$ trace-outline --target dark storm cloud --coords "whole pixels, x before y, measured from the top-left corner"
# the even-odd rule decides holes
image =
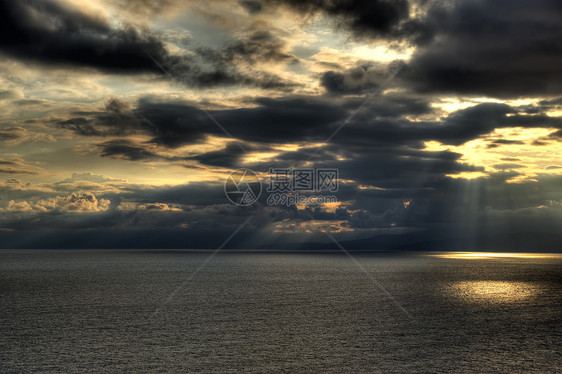
[[[269,143],[282,143],[288,141],[302,141],[327,136],[346,115],[346,110],[332,102],[310,97],[290,97],[281,99],[259,98],[254,101],[258,106],[254,108],[247,108],[219,111],[215,113],[218,120],[233,131],[232,132],[236,136],[245,140]]]
[[[271,4],[283,4],[302,13],[308,13],[321,12],[333,18],[338,26],[350,29],[355,34],[360,36],[371,35],[391,35],[397,33],[403,33],[399,30],[405,27],[413,27],[406,24],[409,19],[410,3],[406,0],[340,0],[336,1],[332,0],[273,0],[264,2]]]
[[[198,155],[197,156],[189,157],[189,160],[194,160],[206,165],[230,168],[234,169],[235,168],[240,167],[240,160],[247,152],[258,151],[268,151],[272,149],[265,147],[260,147],[250,146],[246,144],[242,145],[240,142],[232,141],[227,144],[223,149],[209,152]]]
[[[242,86],[251,86],[269,90],[289,91],[299,85],[281,78],[274,74],[265,71],[255,70],[251,75],[240,71],[236,64],[231,61],[223,60],[223,56],[218,52],[208,48],[200,48],[196,53],[203,62],[195,61],[195,62],[182,59],[170,59],[164,63],[164,67],[173,78],[174,82],[189,87],[205,88],[210,87],[235,85]]]
[[[209,110],[208,112],[237,139],[245,141],[252,141],[264,143],[281,143],[289,141],[301,141],[313,139],[319,140],[325,138],[347,114],[346,109],[331,102],[312,97],[302,97],[295,96],[282,99],[258,98],[251,102],[255,107],[221,110]],[[215,135],[224,136],[221,130],[200,110],[184,103],[167,103],[147,99],[139,100],[136,112],[148,121],[147,129],[154,136],[152,142],[172,147],[200,142],[207,135]]]
[[[222,182],[193,182],[186,184],[171,186],[139,186],[130,188],[129,191],[118,194],[107,194],[107,199],[116,199],[118,195],[123,201],[133,201],[143,203],[157,202],[169,204],[180,204],[186,207],[191,207],[196,206],[201,208],[227,204],[228,202],[224,193],[224,186]],[[222,207],[226,210],[230,210],[236,207],[227,205]]]
[[[295,63],[299,61],[294,55],[284,52],[286,46],[285,43],[269,31],[265,30],[257,30],[252,32],[246,37],[229,41],[223,48],[218,50],[208,47],[201,47],[197,49],[197,53],[206,59],[211,63],[218,64],[222,64],[240,61],[253,64],[257,62],[284,62]]]
[[[262,71],[256,68],[257,63],[288,63],[295,64],[299,62],[297,57],[286,51],[286,43],[269,31],[257,29],[252,31],[248,35],[230,40],[220,47],[198,46],[193,50],[200,62],[197,66],[193,61],[189,64],[181,63],[168,65],[172,73],[177,80],[187,85],[206,86],[213,86],[221,84],[244,85],[254,86],[266,89],[273,89],[288,91],[300,85],[298,83],[286,80],[273,73]],[[241,67],[252,70],[251,74],[241,71]]]
[[[153,101],[148,98],[139,100],[137,108],[130,108],[128,104],[116,99],[109,99],[103,110],[96,112],[74,112],[75,117],[56,123],[60,127],[74,132],[83,136],[123,136],[140,133],[154,135],[153,142],[173,147],[202,141],[208,132],[213,132],[214,128],[204,129],[207,122],[211,123],[203,111],[190,105],[182,105],[171,103]]]
[[[382,147],[386,145],[406,145],[416,148],[423,148],[423,142],[433,140],[452,145],[459,145],[489,133],[497,129],[517,126],[526,128],[541,127],[562,128],[562,119],[543,115],[528,115],[519,113],[517,109],[504,104],[486,103],[453,112],[446,117],[439,121],[420,121],[414,122],[399,118],[394,119],[390,118],[372,119],[372,113],[363,113],[357,116],[354,122],[343,129],[333,141],[347,151],[361,153],[364,148],[375,147]]]
[[[359,94],[373,89],[378,86],[376,82],[378,73],[370,70],[368,65],[363,65],[343,73],[334,71],[328,71],[322,74],[321,79],[321,84],[328,92],[338,94]],[[378,80],[380,81],[380,75]]]
[[[559,97],[551,99],[544,99],[534,103],[528,105],[519,107],[520,110],[528,114],[539,114],[553,110],[561,109],[562,105],[562,97]]]
[[[165,76],[158,63],[173,74],[176,80],[188,85],[202,88],[223,85],[244,85],[255,86],[267,89],[289,89],[295,83],[287,82],[272,73],[258,71],[251,75],[241,72],[234,64],[219,60],[209,60],[207,55],[201,51],[200,56],[173,55],[168,52],[160,36],[128,26],[116,29],[100,18],[66,7],[54,0],[36,1],[32,0],[22,1],[0,0],[0,52],[19,59],[50,65],[60,65],[93,68],[108,72],[125,74],[138,73],[150,73]],[[228,47],[224,53],[232,60],[236,54],[272,59],[294,59],[294,56],[282,54],[276,50],[278,41],[266,33],[256,33],[245,41],[241,41]]]
[[[268,225],[291,220],[301,222],[320,220],[328,224],[334,220],[346,220],[345,227],[356,229],[389,229],[394,226],[415,229],[418,234],[368,238],[361,242],[344,243],[345,247],[371,249],[380,244],[386,249],[402,248],[404,244],[415,245],[421,249],[436,249],[436,241],[447,240],[448,245],[459,245],[459,249],[474,249],[474,241],[464,241],[475,234],[485,249],[509,233],[492,222],[508,222],[512,230],[531,236],[552,231],[561,215],[556,209],[536,209],[537,206],[555,207],[559,200],[560,176],[552,176],[533,182],[505,185],[502,178],[472,180],[444,180],[438,188],[431,189],[414,187],[379,190],[359,190],[349,185],[344,186],[340,201],[353,198],[355,202],[331,213],[312,207],[302,211],[278,207],[267,208],[258,204],[246,208],[225,204],[222,183],[192,183],[183,186],[138,188],[118,195],[113,194],[97,195],[97,200],[106,199],[138,202],[145,206],[182,205],[181,210],[149,209],[122,210],[114,208],[104,211],[71,215],[46,212],[5,216],[0,211],[1,241],[3,247],[66,248],[88,247],[103,248],[217,248],[250,214],[255,216],[248,226],[252,233],[244,232],[228,248],[264,248],[258,231]],[[528,250],[556,248],[556,240],[551,239],[535,242]],[[467,199],[466,191],[478,191],[478,199]]]
[[[244,56],[251,64],[259,61],[264,62],[284,62],[295,63],[299,61],[294,55],[283,52],[286,44],[280,40],[268,31],[255,31],[246,40],[238,40],[227,47],[224,52],[229,57],[233,59],[237,56]]]
[[[374,147],[392,152],[395,147],[423,148],[423,142],[433,140],[452,145],[459,145],[500,128],[513,127],[548,127],[562,129],[562,119],[541,114],[528,114],[506,104],[486,103],[456,111],[439,121],[412,121],[401,117],[432,113],[428,103],[418,98],[391,94],[385,95],[356,115],[353,121],[343,129],[333,141],[343,154],[360,154]],[[244,143],[253,142],[263,144],[312,141],[321,143],[340,125],[357,106],[357,100],[353,99],[340,105],[328,98],[294,96],[280,99],[258,98],[251,102],[255,107],[221,110],[212,108],[207,112],[230,132],[236,140]],[[146,97],[138,101],[135,108],[114,100],[109,101],[104,111],[78,114],[84,115],[59,122],[60,126],[83,136],[126,135],[138,133],[151,136],[150,143],[172,148],[205,142],[208,135],[226,136],[203,111],[185,102],[166,102],[153,97]],[[136,160],[149,159],[156,156],[148,151],[141,152],[128,141],[104,143],[104,155],[122,155],[126,158]],[[232,154],[234,147],[229,147],[221,154],[215,153],[202,157],[201,161],[217,160]],[[495,145],[513,142],[509,139],[497,139]],[[298,159],[297,155],[291,155],[292,160]]]
[[[208,134],[224,136],[223,132],[216,126],[202,110],[184,102],[167,102],[148,97],[138,101],[136,108],[126,112],[116,112],[107,106],[104,111],[89,113],[82,112],[74,113],[81,116],[58,122],[59,126],[85,136],[116,135],[125,135],[134,131],[152,135],[152,142],[169,147],[174,147],[202,142]],[[347,110],[331,102],[312,97],[290,97],[281,99],[257,98],[252,102],[256,107],[222,110],[209,110],[207,111],[238,139],[248,141],[255,141],[267,143],[281,143],[287,141],[301,141],[314,137],[322,138],[329,136],[329,129],[334,129],[337,123],[345,118]]]
[[[361,1],[332,1],[328,0],[298,1],[287,0],[282,2],[301,12],[321,11],[337,19],[339,24],[351,29],[354,34],[376,38],[382,37],[395,42],[413,45],[417,48],[408,66],[401,75],[407,88],[413,88],[420,92],[431,92],[508,97],[558,95],[562,92],[562,42],[562,3],[557,0],[528,1],[524,0],[491,0],[444,2],[409,2]],[[349,72],[328,71],[321,76],[321,84],[331,93],[357,93],[372,86],[370,80],[353,80],[352,75],[360,72],[356,69]],[[408,9],[413,6],[425,9],[426,13],[414,19],[409,18]]]
[[[244,1],[240,1],[240,4],[251,14],[259,13],[262,9],[262,5],[260,1],[248,0],[242,0]]]
[[[410,186],[392,187],[382,190],[347,190],[343,196],[338,196],[342,200],[348,198],[355,201],[347,207],[351,214],[350,225],[357,227],[382,227],[391,223],[405,227],[431,227],[439,224],[462,233],[463,225],[467,231],[469,225],[480,224],[484,227],[486,220],[500,215],[513,214],[513,220],[517,219],[518,213],[536,214],[546,206],[552,206],[561,198],[555,184],[560,182],[560,176],[544,176],[537,182],[505,183],[506,178],[517,176],[516,172],[504,172],[493,174],[487,178],[478,178],[473,180],[453,179],[444,179],[432,184],[430,189],[424,182],[424,177],[420,180],[412,179]],[[544,218],[562,215],[560,211],[544,209]],[[387,214],[386,219],[372,221],[374,217],[380,218]],[[548,221],[541,220],[540,224],[549,225]]]
[[[223,135],[203,112],[184,102],[167,102],[148,96],[129,109],[124,105],[107,105],[105,113],[128,113],[135,117],[140,131],[153,137],[151,143],[137,143],[113,140],[102,144],[104,155],[138,161],[165,160],[172,162],[197,161],[205,166],[232,168],[249,166],[254,170],[265,171],[270,167],[294,167],[311,160],[315,167],[339,168],[341,179],[355,182],[343,184],[337,195],[338,201],[348,201],[347,206],[333,213],[314,209],[301,212],[286,207],[263,221],[273,223],[284,220],[344,220],[350,229],[390,229],[395,226],[413,228],[446,227],[452,234],[464,235],[460,218],[469,214],[475,217],[488,217],[494,214],[485,209],[531,209],[544,204],[547,197],[554,201],[559,195],[551,179],[541,184],[541,193],[534,192],[531,184],[525,182],[525,188],[507,185],[505,181],[518,175],[518,164],[497,165],[502,171],[491,176],[470,181],[451,180],[446,174],[483,171],[482,167],[459,163],[460,154],[447,151],[431,152],[422,150],[424,141],[436,140],[446,144],[459,145],[500,128],[517,126],[562,128],[561,120],[540,113],[530,114],[527,107],[513,107],[503,104],[487,103],[456,111],[437,121],[409,121],[402,115],[430,113],[430,106],[419,98],[389,94],[380,96],[380,100],[368,106],[325,147],[305,147],[296,151],[284,152],[269,161],[240,165],[243,153],[233,140],[224,149],[182,158],[164,157],[151,151],[150,144],[173,148],[183,145],[202,143],[207,135]],[[291,97],[280,99],[260,98],[250,102],[247,108],[208,111],[250,151],[270,151],[269,144],[289,142],[322,141],[359,105],[356,98],[337,103],[332,98]],[[200,185],[200,193],[192,189],[197,186],[135,191],[120,197],[129,201],[194,204],[199,198],[210,206],[197,222],[212,221],[214,217],[231,214],[220,206],[225,203],[221,183],[211,188],[212,184]],[[466,202],[466,190],[479,190],[482,197],[476,202]],[[513,142],[509,139],[494,139],[496,144]],[[359,185],[381,188],[361,190]],[[116,122],[106,121],[104,126],[110,127]],[[110,119],[106,114],[95,119]],[[515,198],[520,194],[526,194],[525,199]],[[183,223],[195,218],[190,216]]]
[[[333,149],[327,149],[319,146],[317,147],[307,147],[305,146],[296,151],[283,152],[275,158],[276,162],[280,163],[284,166],[294,165],[299,163],[308,162],[306,161],[315,162],[320,160],[327,161],[333,161],[337,159],[337,153],[335,153]]]
[[[150,144],[133,142],[125,139],[120,139],[96,144],[100,156],[105,157],[118,158],[133,161],[158,161],[181,162],[197,161],[205,165],[229,168],[235,168],[239,167],[241,158],[246,154],[245,151],[269,150],[266,146],[258,148],[242,144],[234,141],[230,142],[222,149],[204,153],[194,156],[171,156],[160,154],[150,150]],[[192,162],[187,164],[187,167],[195,167]]]
[[[222,182],[199,182],[185,185],[156,187],[144,186],[130,186],[128,193],[96,195],[96,201],[112,200],[112,208],[101,211],[60,213],[56,211],[22,211],[17,214],[10,214],[0,208],[0,226],[4,229],[0,233],[0,247],[20,247],[26,243],[36,248],[55,247],[59,248],[93,246],[97,248],[144,248],[148,247],[169,248],[217,248],[250,214],[255,217],[246,227],[255,234],[263,225],[276,219],[289,218],[288,214],[276,212],[276,208],[264,209],[260,206],[243,208],[229,204],[225,196]],[[119,201],[130,201],[140,204],[137,208],[125,209],[119,205]],[[19,201],[12,206],[28,207],[38,205],[36,201],[23,202]],[[168,204],[181,208],[173,210],[161,208]],[[95,233],[90,240],[83,240],[89,233]],[[243,231],[237,238],[247,236],[247,231]],[[14,231],[16,235],[6,235]],[[62,198],[55,198],[60,202]]]
[[[163,61],[169,57],[162,43],[154,37],[143,35],[133,29],[127,28],[117,30],[110,27],[105,21],[63,6],[54,0],[38,1],[29,0],[25,1],[0,0],[0,51],[13,57],[49,64],[76,65],[124,73],[157,70],[145,51]]]
[[[374,93],[378,91],[376,89],[385,89],[394,88],[390,85],[397,81],[401,74],[402,70],[406,65],[404,61],[396,60],[387,64],[370,61],[369,62],[363,61],[356,66],[352,68],[345,70],[338,66],[334,66],[339,70],[330,70],[323,73],[320,77],[320,84],[325,88],[328,93],[335,95],[350,94],[355,95],[359,94]],[[406,96],[402,91],[400,94]],[[384,83],[385,87],[380,86]]]
[[[389,148],[382,150],[365,150],[362,154],[343,161],[326,163],[329,165],[336,165],[340,170],[341,178],[355,180],[362,184],[386,188],[405,188],[409,186],[434,187],[446,179],[445,174],[453,174],[470,171],[484,171],[482,167],[458,163],[457,161],[462,155],[448,151],[439,152],[402,150],[399,146],[393,149]]]
[[[218,134],[220,131],[202,110],[190,105],[174,103],[169,103],[146,98],[139,101],[134,113],[139,117],[143,119],[142,124],[148,133],[153,136],[152,142],[170,147],[176,147],[188,144],[194,144],[203,141],[208,134]]]
[[[420,91],[483,95],[505,97],[559,95],[562,91],[562,42],[562,2],[555,0],[539,0],[535,1],[517,0],[480,0],[478,1],[460,1],[447,5],[437,2],[423,20],[424,27],[432,36],[428,42],[417,50],[409,67],[408,76],[410,84]]]
[[[99,136],[122,135],[132,134],[143,128],[142,119],[135,115],[127,103],[114,98],[107,100],[103,111],[95,112],[74,112],[72,118],[58,122],[57,125],[65,129],[73,131],[78,134],[84,136]]]
[[[164,158],[150,151],[149,151],[143,146],[130,141],[122,139],[123,140],[112,140],[98,145],[101,150],[101,156],[106,157],[121,158],[132,161],[151,160],[161,160]]]

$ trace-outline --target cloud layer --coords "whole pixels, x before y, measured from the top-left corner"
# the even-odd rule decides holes
[[[0,82],[0,110],[0,241],[4,247],[62,246],[211,248],[219,245],[248,217],[254,218],[231,244],[236,247],[284,247],[326,248],[322,227],[353,248],[425,249],[432,246],[491,247],[518,242],[506,239],[518,233],[521,244],[534,235],[545,239],[534,250],[560,249],[555,241],[562,210],[560,146],[562,130],[562,47],[562,6],[555,0],[522,1],[308,0],[219,1],[212,7],[193,1],[141,1],[131,5],[100,0],[79,4],[73,0],[0,1]],[[266,179],[269,168],[337,168],[341,179],[336,203],[313,206],[270,206],[265,193],[252,207],[233,206],[225,196],[223,181],[236,168],[250,168]]]

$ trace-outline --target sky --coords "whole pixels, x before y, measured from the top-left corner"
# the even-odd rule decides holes
[[[562,3],[558,0],[246,0],[242,1],[110,0],[0,0],[0,248],[241,248],[330,248],[336,240],[349,249],[432,249],[560,251],[562,219]],[[336,201],[322,203],[270,204],[266,188],[274,169],[338,170]],[[248,205],[232,203],[225,192],[229,175],[238,169],[250,169],[262,186],[260,198]]]

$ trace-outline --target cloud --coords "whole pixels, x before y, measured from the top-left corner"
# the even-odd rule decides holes
[[[111,98],[106,101],[105,107],[102,111],[96,112],[74,112],[72,115],[79,116],[57,122],[57,125],[64,129],[71,130],[80,135],[87,136],[108,136],[133,134],[143,127],[140,119],[135,115],[128,104],[115,98]]]
[[[299,211],[295,209],[279,207],[267,207],[260,204],[244,208],[227,204],[221,182],[196,183],[180,186],[144,187],[131,187],[128,192],[106,195],[103,199],[123,199],[118,208],[98,209],[97,214],[68,214],[76,210],[63,210],[71,196],[59,197],[60,210],[38,210],[34,201],[13,202],[11,208],[20,212],[2,212],[10,216],[0,217],[1,226],[7,229],[2,245],[8,245],[25,233],[29,240],[27,245],[65,247],[70,244],[76,247],[84,246],[142,248],[146,247],[209,248],[216,244],[213,238],[223,235],[222,240],[232,233],[246,216],[256,215],[249,226],[250,232],[245,231],[230,246],[245,248],[255,248],[272,240],[270,229],[278,227],[289,229],[294,222],[309,235],[289,238],[308,241],[321,224],[335,230],[333,235],[347,233],[365,233],[372,229],[397,234],[384,240],[386,248],[393,248],[406,242],[429,241],[443,238],[445,230],[450,237],[481,229],[469,222],[494,222],[495,217],[510,215],[506,212],[524,209],[527,217],[533,216],[533,223],[560,216],[559,205],[549,203],[559,200],[559,176],[537,182],[505,185],[500,179],[489,179],[480,200],[466,200],[466,192],[478,187],[483,181],[442,180],[429,186],[424,183],[385,189],[359,189],[358,184],[345,182],[338,193],[338,199],[346,202],[334,210],[311,208]],[[537,229],[529,223],[512,220],[512,224],[521,231]],[[38,225],[51,233],[57,233],[58,241],[47,240],[37,229]],[[57,198],[46,199],[42,206],[52,206]],[[362,243],[368,246],[378,242],[370,238]],[[522,196],[515,206],[510,196]],[[101,235],[105,238],[103,243],[93,238]],[[411,236],[402,236],[408,232],[420,232]],[[149,239],[155,235],[162,238],[156,241]],[[89,237],[93,239],[84,244],[83,239]]]
[[[34,132],[31,132],[24,128],[19,126],[14,126],[12,127],[0,128],[0,142],[2,142],[6,145],[11,146],[17,145],[26,142],[54,142],[55,138],[50,134]]]
[[[382,36],[394,34],[400,29],[402,23],[409,19],[410,5],[407,0],[344,0],[340,1],[324,0],[274,0],[265,2],[268,3],[285,5],[301,13],[308,13],[321,12],[335,20],[336,25],[349,29],[356,35],[361,36]]]
[[[357,94],[362,93],[368,90],[373,90],[378,86],[376,82],[380,80],[380,72],[372,70],[369,65],[362,65],[342,73],[334,71],[328,71],[322,74],[321,79],[321,84],[329,93],[348,94]]]
[[[121,158],[132,161],[151,160],[164,160],[165,158],[147,149],[147,145],[138,144],[124,139],[122,140],[114,140],[99,144],[98,145],[101,151],[101,156],[104,157]]]
[[[14,212],[29,212],[34,210],[32,206],[26,201],[15,202],[14,200],[10,200],[7,209],[7,211]]]
[[[89,191],[97,194],[118,193],[122,191],[125,191],[133,185],[128,183],[127,180],[115,178],[111,178],[103,175],[96,175],[89,172],[83,173],[73,173],[71,177],[54,183],[44,184],[43,187],[48,188],[52,191],[58,193],[67,193],[75,191]]]
[[[138,205],[137,209],[143,210],[156,211],[170,211],[181,212],[182,210],[180,207],[163,203],[148,203],[144,204]]]
[[[225,51],[226,61],[212,59],[217,54],[194,53],[189,51],[179,54],[170,53],[162,36],[147,30],[140,30],[125,22],[120,28],[113,27],[112,22],[99,14],[88,13],[55,0],[14,2],[7,0],[0,0],[0,52],[25,61],[31,61],[45,65],[90,68],[116,74],[133,74],[146,73],[155,74],[161,78],[169,79],[161,67],[169,71],[177,81],[189,86],[203,87],[212,87],[222,85],[246,85],[255,86],[265,89],[288,89],[296,84],[285,81],[274,74],[263,71],[255,71],[251,74],[242,73],[231,61],[237,56],[267,57],[271,59],[294,59],[294,56],[286,55],[275,50],[280,46],[274,38],[266,33],[255,33],[245,42],[241,41],[228,47]],[[67,124],[87,127],[87,124],[75,120]]]
[[[0,51],[7,61],[1,66],[5,88],[0,94],[8,110],[0,132],[0,142],[27,154],[0,155],[0,171],[8,179],[0,184],[0,245],[67,245],[88,242],[83,245],[205,247],[218,245],[249,215],[257,217],[235,246],[252,238],[254,247],[275,230],[309,235],[325,225],[336,235],[370,233],[415,234],[365,243],[407,244],[416,239],[432,243],[446,236],[518,231],[532,225],[532,230],[554,230],[561,217],[560,202],[560,166],[551,151],[562,138],[560,83],[559,4],[552,1],[488,0],[433,1],[285,0],[243,1],[223,7],[173,1],[143,1],[134,5],[102,1],[108,13],[84,5],[78,9],[61,0],[0,2]],[[252,207],[229,206],[221,179],[227,170],[246,166],[263,173],[270,167],[302,166],[339,168],[341,181],[337,206],[307,207],[269,207],[265,195]],[[178,185],[145,185],[114,177],[122,170],[129,180],[169,182],[165,175],[187,170],[190,183]],[[374,100],[364,101],[394,70],[399,55],[409,63]],[[186,99],[155,64],[161,64],[201,102],[201,107]],[[82,101],[73,100],[74,89],[61,96],[55,91],[70,86],[94,92]],[[503,98],[535,96],[524,100],[491,100],[491,96]],[[206,114],[213,117],[233,135],[231,139]],[[58,142],[37,146],[23,143],[54,140]],[[69,162],[68,154],[76,149],[77,161]],[[226,10],[234,12],[236,20],[227,19]],[[40,184],[38,173],[49,173]],[[229,90],[206,89],[229,85]],[[181,6],[196,13],[182,14]],[[80,170],[67,178],[58,175]]]
[[[0,90],[0,101],[5,101],[13,99],[20,99],[24,96],[23,95],[21,91],[13,90]]]
[[[268,30],[253,30],[245,37],[229,41],[226,46],[217,52],[209,48],[200,48],[197,52],[202,56],[214,63],[242,62],[251,64],[273,62],[280,62],[297,63],[299,58],[287,52],[287,47],[285,42]]]
[[[419,92],[489,96],[501,98],[554,96],[562,94],[562,71],[558,68],[562,63],[562,46],[559,42],[562,8],[558,0],[540,0],[531,2],[524,0],[462,0],[453,2],[429,1],[312,0],[308,1],[279,0],[263,2],[266,4],[283,4],[296,11],[305,14],[321,13],[332,19],[337,27],[349,30],[356,36],[369,40],[383,39],[396,45],[416,47],[407,69],[401,74],[405,87]],[[345,73],[330,71],[323,74],[321,83],[330,92],[361,92],[362,83],[352,77],[361,72],[357,70]],[[363,82],[367,87],[371,84],[368,79]]]
[[[111,0],[107,1],[108,5],[116,6],[125,11],[133,14],[135,18],[145,19],[161,15],[164,13],[175,10],[178,2],[177,0],[137,0],[133,3],[126,1],[116,1]]]
[[[99,212],[108,210],[110,205],[110,201],[102,198],[98,200],[93,193],[85,192],[78,193],[72,193],[67,196],[57,196],[53,198],[39,200],[35,202],[21,201],[17,201],[11,200],[5,210],[12,212],[37,212],[74,213]]]
[[[558,0],[540,0],[531,2],[523,0],[481,0],[479,1],[459,1],[446,6],[438,2],[432,7],[423,21],[424,27],[432,36],[429,41],[416,50],[408,69],[408,84],[419,91],[507,97],[558,95],[562,92],[562,72],[559,67],[562,63],[562,46],[560,42],[560,18],[562,14],[562,6]]]
[[[113,178],[102,175],[96,175],[89,172],[85,172],[83,173],[73,173],[71,177],[57,183],[57,184],[62,183],[66,183],[80,181],[87,181],[99,183],[114,182],[124,182],[126,180]]]
[[[260,1],[248,0],[242,0],[244,1],[240,1],[240,3],[250,14],[254,14],[259,13],[262,9],[263,7],[261,2]]]
[[[132,28],[114,29],[110,26],[109,21],[99,16],[88,14],[53,0],[15,2],[7,0],[1,0],[0,5],[0,51],[14,57],[47,64],[74,65],[97,68],[102,70],[125,73],[148,71],[157,72],[156,68],[146,53],[150,54],[161,60],[166,60],[169,56],[161,42],[153,37],[142,35]]]
[[[380,146],[381,151],[393,151],[383,147],[406,145],[417,149],[424,148],[424,142],[433,140],[447,145],[459,145],[478,138],[490,133],[497,129],[513,127],[530,128],[562,128],[562,122],[560,118],[546,116],[541,114],[529,115],[519,112],[518,108],[499,103],[484,103],[455,111],[440,119],[423,121],[409,120],[403,118],[381,117],[377,117],[377,111],[378,105],[373,106],[373,112],[367,111],[357,115],[353,123],[349,124],[333,141],[343,147],[350,152],[358,152]],[[403,99],[402,106],[395,104],[394,110],[405,110],[409,108],[408,101]],[[413,115],[424,113],[414,111],[423,108],[416,105],[411,105]],[[387,106],[387,110],[392,114],[392,107]],[[384,104],[382,109],[378,109],[384,114]]]
[[[2,155],[5,157],[0,157],[0,173],[9,174],[36,175],[43,174],[42,170],[34,163],[27,161],[21,156],[17,154]]]
[[[110,201],[106,199],[100,199],[99,201],[93,193],[84,192],[86,193],[71,193],[70,195],[62,197],[57,196],[53,199],[45,200],[41,200],[37,202],[36,207],[41,210],[63,212],[67,213],[70,212],[99,212],[109,209]]]
[[[196,46],[191,53],[192,57],[188,64],[181,60],[167,62],[163,64],[171,73],[175,80],[189,87],[212,87],[220,85],[239,85],[252,86],[269,90],[274,89],[288,92],[301,85],[297,82],[287,80],[274,73],[269,69],[262,69],[270,65],[283,64],[295,64],[299,62],[298,58],[288,51],[287,43],[279,37],[268,30],[256,28],[229,40],[223,45],[219,47],[212,47],[204,45]]]
[[[208,135],[225,136],[223,132],[216,126],[202,110],[189,103],[178,101],[168,101],[154,97],[144,97],[139,100],[135,109],[126,115],[123,121],[110,110],[84,114],[89,117],[76,117],[57,123],[62,127],[84,136],[124,135],[138,133],[150,135],[152,143],[172,148],[204,141]],[[312,97],[293,97],[274,99],[264,97],[255,99],[252,106],[247,108],[217,110],[206,110],[210,114],[238,138],[242,140],[252,140],[270,143],[278,143],[288,140],[304,140],[312,135],[327,136],[329,130],[345,117],[346,110],[327,101]],[[128,154],[130,159],[147,159],[155,156],[137,148],[127,139],[108,141],[106,155]]]
[[[240,147],[240,143],[232,141],[227,144],[222,150],[208,152],[195,156],[189,158],[192,160],[200,161],[202,164],[222,167],[235,168],[240,164],[240,159],[247,153],[243,150],[250,151],[256,150],[255,148],[246,146]]]
[[[326,145],[321,145],[361,103],[361,99],[352,98],[337,102],[331,97],[290,96],[276,99],[256,98],[246,108],[228,109],[208,109],[208,113],[236,137],[222,148],[210,150],[196,150],[198,145],[205,144],[211,137],[227,140],[226,135],[199,109],[186,102],[167,101],[163,98],[149,97],[141,98],[134,107],[129,108],[124,121],[120,122],[112,110],[91,113],[88,120],[92,127],[90,132],[72,129],[82,135],[118,134],[122,137],[96,144],[100,156],[136,161],[159,161],[187,165],[197,162],[208,166],[234,168],[243,164],[259,170],[266,169],[273,163],[281,167],[310,161],[350,169],[350,179],[362,178],[361,168],[348,160],[359,160],[366,165],[381,162],[377,169],[400,174],[387,182],[384,177],[382,183],[406,183],[419,172],[433,171],[428,176],[435,180],[449,174],[484,171],[482,167],[460,163],[461,154],[452,152],[430,152],[424,150],[426,142],[434,141],[444,145],[459,146],[503,128],[562,128],[562,119],[538,113],[529,115],[527,105],[521,108],[499,103],[483,103],[453,112],[442,118],[435,118],[434,110],[423,98],[390,92],[380,96],[366,107]],[[497,136],[487,142],[488,148],[518,144],[523,141]],[[301,143],[297,150],[275,150],[276,145],[286,143]],[[141,134],[147,137],[145,141],[129,140],[128,134]],[[252,153],[269,153],[267,160],[252,159]],[[419,120],[419,115],[430,115],[435,120]],[[370,183],[383,175],[371,172]],[[318,144],[307,147],[306,142]],[[240,145],[250,154],[243,152]]]

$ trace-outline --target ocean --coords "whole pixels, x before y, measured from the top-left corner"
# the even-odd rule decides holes
[[[211,252],[66,250],[62,251],[0,251],[0,373],[73,373],[77,372],[120,373],[180,372],[185,373],[421,373],[562,372],[562,256],[524,256],[436,255],[425,253],[353,253],[356,263],[342,253],[250,252],[220,252],[209,260]]]

